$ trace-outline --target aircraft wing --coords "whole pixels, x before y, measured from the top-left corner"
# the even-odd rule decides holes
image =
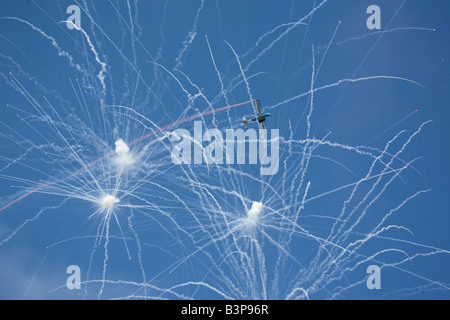
[[[261,105],[259,100],[256,100],[255,105],[256,103],[256,108],[257,114],[258,116],[262,114],[262,110]]]
[[[260,129],[262,130],[264,137],[266,134],[266,125],[265,120],[259,123]]]
[[[258,124],[260,124],[260,128],[264,130],[266,129],[266,125],[265,120],[260,123]]]

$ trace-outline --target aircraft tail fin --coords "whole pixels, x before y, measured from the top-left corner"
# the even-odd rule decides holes
[[[245,116],[243,118],[243,122],[245,129],[248,129],[248,122]]]

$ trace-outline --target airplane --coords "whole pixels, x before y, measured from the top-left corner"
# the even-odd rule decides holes
[[[243,118],[243,122],[245,129],[248,129],[248,123],[251,122],[258,122],[260,129],[264,130],[265,133],[266,127],[265,120],[272,115],[269,113],[263,113],[262,111],[261,104],[259,100],[255,100],[257,115],[257,116],[252,119],[248,120],[247,120],[245,116]]]

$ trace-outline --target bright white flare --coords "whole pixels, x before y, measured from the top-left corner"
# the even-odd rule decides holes
[[[263,204],[260,202],[253,202],[251,209],[248,211],[247,216],[248,214],[247,220],[249,223],[254,224],[257,222],[259,215],[261,212],[263,208]]]
[[[117,160],[118,164],[123,166],[130,165],[134,163],[134,161],[132,157],[129,153],[130,149],[128,145],[121,139],[120,139],[115,142],[116,149],[115,147],[115,153],[118,155]]]
[[[116,203],[121,202],[117,198],[111,195],[106,195],[102,200],[102,205],[105,210],[107,210],[112,209],[112,208]]]
[[[116,147],[115,151],[120,157],[120,155],[124,155],[128,154],[129,150],[130,150],[127,144],[121,139],[120,139],[115,142]]]

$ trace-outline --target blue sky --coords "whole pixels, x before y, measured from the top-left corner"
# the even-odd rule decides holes
[[[450,150],[448,145],[449,27],[447,20],[450,4],[443,0],[348,1],[328,0],[266,0],[70,1],[4,1],[0,7],[0,299],[108,299],[115,298],[214,299],[449,299],[449,170]],[[266,120],[267,128],[280,130],[279,170],[274,176],[261,176],[260,165],[173,164],[169,133],[181,128],[193,133],[194,119],[202,122],[202,128],[224,130],[242,128],[241,118],[255,116],[251,102],[221,111],[214,110],[259,98],[265,111],[273,115]],[[81,271],[81,290],[68,290],[66,267],[77,264]],[[82,30],[69,30],[65,22],[69,5],[79,6]],[[367,289],[367,266],[380,266],[381,290]],[[367,29],[368,6],[377,4],[381,13],[381,30]],[[120,138],[129,145],[132,163],[121,167],[115,144]],[[254,202],[263,204],[255,225],[248,225],[248,213]],[[106,195],[114,195],[119,202],[110,207],[102,205]]]

